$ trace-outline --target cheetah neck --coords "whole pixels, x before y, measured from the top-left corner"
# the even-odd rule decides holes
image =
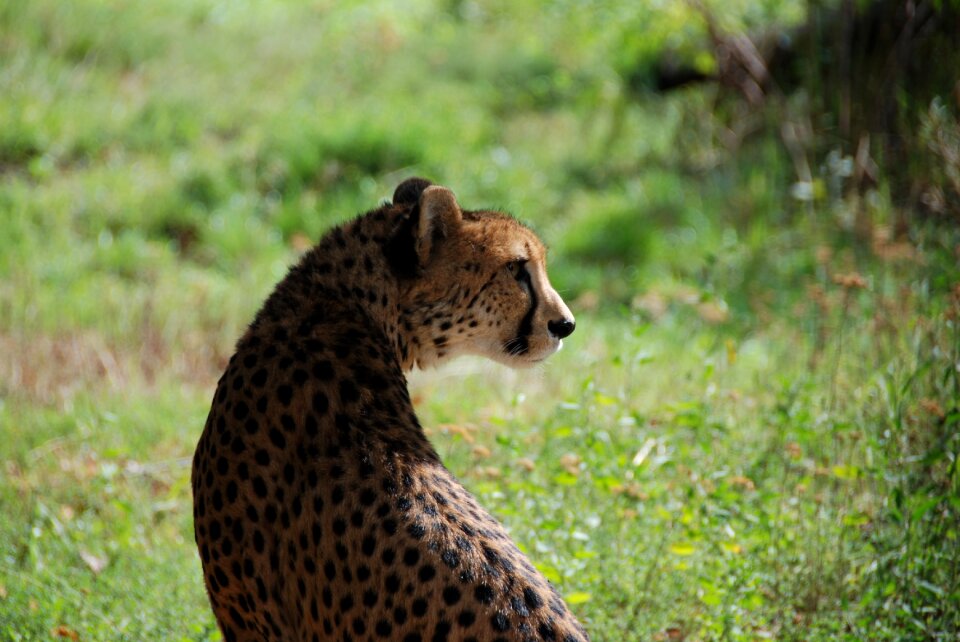
[[[438,313],[433,305],[421,303],[409,295],[408,279],[396,274],[385,254],[385,249],[401,231],[409,210],[385,206],[332,230],[294,266],[265,305],[255,324],[267,319],[292,325],[338,319],[360,331],[364,328],[379,335],[403,371],[410,371],[414,366],[426,367],[447,356],[448,349],[444,341],[437,341],[431,332],[431,321]]]

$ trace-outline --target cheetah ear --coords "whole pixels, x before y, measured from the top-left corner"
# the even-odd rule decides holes
[[[462,213],[453,193],[449,189],[435,185],[426,188],[422,193],[419,200],[419,217],[416,242],[416,252],[421,266],[427,265],[438,244],[456,232],[462,221]]]
[[[430,180],[418,177],[413,177],[404,181],[396,187],[392,200],[394,205],[413,205],[417,204],[423,191],[434,184]]]

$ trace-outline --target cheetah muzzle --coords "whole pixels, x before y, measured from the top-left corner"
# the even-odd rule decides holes
[[[556,592],[512,542],[501,525],[486,512],[443,465],[420,427],[409,397],[404,371],[437,364],[460,354],[478,354],[518,368],[537,363],[557,351],[574,328],[573,316],[547,279],[544,246],[533,233],[510,216],[498,212],[462,210],[449,190],[415,178],[398,185],[392,202],[332,230],[294,266],[273,291],[240,341],[219,383],[192,465],[195,531],[209,598],[225,640],[463,642],[547,641],[584,642],[588,637]]]

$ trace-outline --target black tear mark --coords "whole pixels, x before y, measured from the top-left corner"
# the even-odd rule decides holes
[[[533,329],[533,320],[538,304],[538,300],[530,278],[530,274],[524,266],[521,266],[520,272],[517,276],[518,281],[525,284],[531,299],[530,307],[518,326],[517,335],[506,342],[504,348],[507,353],[512,356],[516,356],[526,354],[529,350],[529,337],[532,333]]]

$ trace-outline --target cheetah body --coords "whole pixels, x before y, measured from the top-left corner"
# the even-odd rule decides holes
[[[530,365],[550,355],[574,326],[571,315],[546,278],[543,247],[531,231],[502,213],[462,211],[449,190],[413,178],[399,186],[391,202],[333,230],[293,268],[272,293],[241,340],[219,383],[193,463],[195,533],[209,598],[225,640],[362,641],[367,640],[487,642],[542,641],[582,642],[588,638],[559,596],[492,518],[444,467],[422,431],[408,395],[404,371],[466,353],[483,354],[514,366]]]

